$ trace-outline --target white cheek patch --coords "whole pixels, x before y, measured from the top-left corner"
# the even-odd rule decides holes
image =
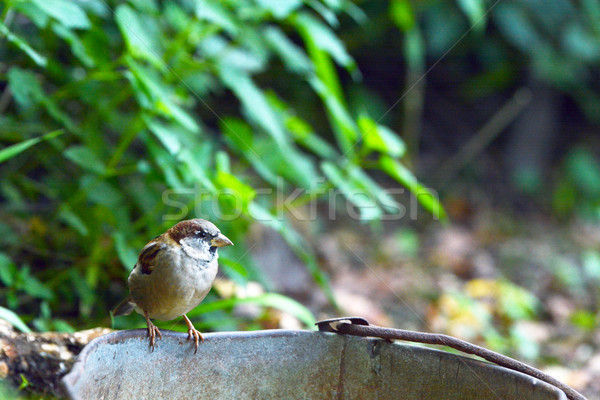
[[[209,254],[200,250],[197,248],[189,246],[183,245],[183,249],[186,254],[190,257],[197,259],[208,259]]]
[[[188,256],[195,259],[209,261],[212,257],[209,251],[210,245],[204,241],[193,238],[185,238],[180,241],[183,250],[186,254]]]

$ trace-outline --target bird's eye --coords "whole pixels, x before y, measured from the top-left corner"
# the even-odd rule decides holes
[[[198,231],[197,234],[200,238],[205,238],[207,234],[205,231]]]

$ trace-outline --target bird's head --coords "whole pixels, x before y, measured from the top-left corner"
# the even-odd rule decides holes
[[[226,236],[222,234],[214,224],[204,219],[192,219],[179,222],[168,231],[169,236],[177,243],[181,245],[186,253],[192,257],[210,260],[217,256],[217,248],[228,246],[233,244]]]

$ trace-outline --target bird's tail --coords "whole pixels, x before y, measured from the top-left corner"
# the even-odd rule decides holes
[[[135,307],[135,303],[132,301],[131,296],[129,296],[126,298],[121,302],[117,305],[113,312],[113,316],[128,315],[133,311]]]

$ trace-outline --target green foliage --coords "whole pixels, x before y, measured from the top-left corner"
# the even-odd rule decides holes
[[[591,149],[579,145],[574,147],[569,151],[564,160],[561,173],[554,189],[552,203],[553,209],[557,215],[562,216],[569,215],[573,213],[579,214],[583,219],[599,221],[600,217],[600,164]]]
[[[0,151],[0,163],[1,163],[13,157],[26,150],[30,147],[42,141],[51,139],[63,133],[62,129],[45,134],[41,137],[29,139],[14,145],[5,148]]]
[[[5,320],[19,330],[25,333],[31,332],[31,330],[19,317],[19,316],[12,311],[3,307],[0,307],[0,318]]]
[[[311,312],[307,310],[304,306],[288,297],[283,296],[276,293],[268,293],[255,297],[235,298],[218,300],[208,303],[203,303],[190,313],[191,316],[215,311],[216,310],[230,309],[239,304],[251,304],[278,309],[286,312],[295,317],[309,328],[314,329],[316,321]]]
[[[309,269],[313,277],[333,301],[327,281],[305,239],[294,229],[273,188],[287,193],[298,187],[305,192],[293,207],[327,194],[330,189],[340,190],[358,209],[361,220],[375,220],[400,208],[395,199],[367,174],[366,168],[383,172],[407,187],[434,216],[445,217],[437,198],[421,185],[401,162],[406,151],[402,138],[365,112],[357,116],[349,107],[342,81],[343,73],[358,81],[358,66],[335,31],[343,14],[364,23],[363,12],[350,2],[172,0],[123,2],[48,0],[8,0],[0,7],[0,34],[8,43],[0,52],[1,58],[10,62],[2,65],[0,76],[4,84],[0,114],[0,140],[7,145],[0,153],[3,232],[0,241],[15,262],[4,262],[0,275],[5,286],[0,293],[11,309],[19,309],[37,329],[71,330],[70,325],[50,314],[71,315],[75,324],[106,320],[107,311],[117,302],[116,293],[108,294],[111,281],[122,283],[143,243],[180,219],[199,216],[214,220],[236,244],[235,249],[222,252],[222,263],[227,277],[241,284],[252,280],[263,281],[249,255],[245,239],[253,220],[278,231]],[[295,304],[288,302],[285,308],[307,324],[313,321]],[[265,297],[256,304],[272,307],[274,297]]]

